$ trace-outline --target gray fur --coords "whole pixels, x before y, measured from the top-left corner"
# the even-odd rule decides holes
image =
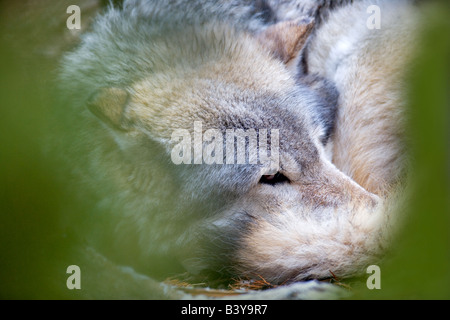
[[[129,0],[124,2],[123,9],[115,7],[110,7],[105,14],[97,17],[93,27],[94,33],[85,34],[82,39],[82,44],[74,54],[67,55],[63,61],[64,69],[62,80],[65,93],[74,92],[74,99],[80,96],[79,92],[88,92],[88,97],[103,86],[126,86],[152,72],[158,71],[164,64],[165,54],[152,47],[151,43],[170,41],[183,41],[182,36],[174,34],[181,31],[185,27],[195,34],[195,27],[212,21],[215,23],[232,21],[233,28],[252,31],[262,28],[263,24],[250,1],[238,1],[214,2],[206,0],[195,1],[179,0],[165,1],[143,0]],[[64,79],[68,73],[71,79]],[[176,46],[173,42],[172,48]]]
[[[357,0],[267,0],[267,4],[271,7],[276,14],[276,19],[283,20],[295,19],[297,17],[305,16],[314,18],[318,27],[327,17],[330,11],[342,6],[350,4]]]
[[[284,219],[290,219],[292,212],[296,212],[296,222],[305,226],[312,223],[316,229],[324,221],[335,216],[335,210],[350,211],[360,208],[372,212],[377,204],[377,197],[366,192],[337,170],[324,156],[323,144],[327,143],[332,131],[337,93],[332,84],[318,77],[294,79],[292,74],[283,85],[281,74],[288,74],[283,65],[270,56],[252,37],[266,28],[265,23],[275,21],[265,3],[248,1],[142,1],[128,0],[121,9],[112,7],[95,21],[92,32],[84,35],[80,47],[65,57],[60,78],[64,97],[63,121],[66,144],[61,154],[73,169],[75,191],[92,196],[91,209],[77,231],[105,255],[145,273],[158,274],[162,259],[172,261],[175,271],[184,266],[190,271],[254,277],[257,271],[250,268],[252,256],[246,257],[243,253],[251,242],[251,236],[264,224],[278,232],[286,225]],[[196,119],[205,122],[205,128],[225,129],[280,129],[280,172],[286,172],[290,181],[271,186],[259,184],[263,167],[259,165],[175,166],[170,160],[170,132],[183,123],[193,123]],[[135,84],[145,80],[144,89],[155,86],[151,93],[166,90],[180,78],[187,83],[181,92],[189,94],[183,99],[177,98],[175,89],[169,97],[155,97],[164,101],[146,101],[147,105],[138,105],[151,116],[130,120],[131,132],[118,132],[106,126],[87,110],[85,102],[103,88],[120,88],[141,99],[146,97]],[[287,280],[327,277],[327,268],[334,268],[346,275],[354,271],[351,259],[340,261],[324,259],[321,266],[309,259],[322,255],[321,248],[306,249],[306,255],[288,267],[260,267],[267,279],[279,284]],[[212,70],[206,83],[195,73],[205,65],[224,64],[222,70],[233,70],[234,60],[243,59],[257,53],[262,61],[248,61],[242,74],[215,74]],[[177,112],[170,113],[173,118],[166,118],[161,114],[178,105]],[[284,252],[283,248],[267,243],[268,250]],[[273,74],[260,75],[261,69],[276,70]],[[356,268],[368,260],[362,253]],[[189,98],[199,103],[188,104]],[[151,113],[159,109],[157,117]],[[339,236],[349,237],[351,232]]]

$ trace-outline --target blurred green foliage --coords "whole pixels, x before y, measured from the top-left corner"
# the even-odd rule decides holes
[[[0,299],[44,299],[65,298],[53,288],[55,282],[65,284],[65,269],[60,261],[66,259],[72,245],[69,239],[65,238],[60,226],[61,214],[68,210],[74,211],[83,206],[67,194],[65,184],[58,177],[52,159],[46,156],[41,147],[41,140],[47,134],[53,94],[51,80],[55,61],[42,60],[37,56],[21,54],[33,52],[31,47],[23,46],[20,53],[11,44],[11,40],[2,36],[0,44]],[[450,299],[450,156],[450,8],[445,4],[430,10],[430,17],[421,47],[420,58],[411,76],[410,91],[411,131],[414,160],[413,171],[415,191],[404,230],[388,260],[381,265],[382,289],[370,291],[366,288],[364,277],[354,285],[355,297],[363,299]]]

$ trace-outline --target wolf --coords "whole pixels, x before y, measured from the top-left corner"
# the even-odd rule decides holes
[[[367,8],[373,1],[312,2],[308,1],[185,1],[126,0],[121,7],[112,6],[93,23],[92,30],[84,35],[78,48],[64,56],[59,80],[64,97],[59,117],[63,131],[60,155],[71,169],[71,183],[90,208],[82,216],[68,217],[69,224],[86,244],[118,265],[130,266],[140,273],[163,278],[178,271],[209,279],[264,279],[272,285],[334,276],[344,278],[358,274],[382,256],[390,241],[395,218],[391,196],[406,166],[402,138],[403,75],[412,41],[409,3],[405,1],[375,1],[383,10],[383,28],[374,32],[366,28]],[[172,134],[181,128],[195,136],[194,123],[201,123],[201,134],[213,129],[225,138],[227,130],[279,132],[278,142],[259,137],[258,152],[264,146],[278,153],[277,161],[235,164],[225,160],[217,164],[175,164],[171,159],[176,142]],[[252,158],[248,148],[235,149],[235,157]]]

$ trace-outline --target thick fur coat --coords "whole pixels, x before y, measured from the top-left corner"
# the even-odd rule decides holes
[[[128,265],[148,274],[157,274],[159,264],[168,259],[177,271],[186,270],[193,274],[254,279],[261,277],[274,284],[310,279],[353,276],[378,260],[390,242],[395,219],[391,198],[404,174],[405,154],[403,139],[403,77],[412,51],[414,15],[407,1],[375,1],[381,8],[383,22],[381,30],[369,30],[366,26],[368,1],[324,2],[319,6],[310,1],[129,1],[120,8],[111,8],[95,21],[92,31],[84,36],[79,47],[64,58],[60,77],[67,104],[62,111],[67,134],[64,153],[73,170],[78,188],[85,189],[93,197],[91,209],[76,230],[98,251],[120,264]],[[226,130],[279,130],[279,161],[272,163],[220,165],[173,164],[170,157],[175,144],[172,138],[175,130],[183,129],[194,135],[194,122],[202,122],[202,133],[211,128],[225,135]]]

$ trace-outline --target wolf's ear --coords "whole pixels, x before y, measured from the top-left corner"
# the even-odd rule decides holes
[[[127,131],[130,129],[131,125],[130,121],[124,116],[129,102],[129,93],[123,89],[117,88],[102,88],[97,92],[88,100],[87,105],[88,109],[102,121],[114,129],[122,131]]]
[[[260,43],[270,51],[275,57],[279,59],[287,65],[297,61],[302,51],[306,44],[315,24],[313,19],[307,18],[293,21],[283,21],[270,26],[257,36]]]

